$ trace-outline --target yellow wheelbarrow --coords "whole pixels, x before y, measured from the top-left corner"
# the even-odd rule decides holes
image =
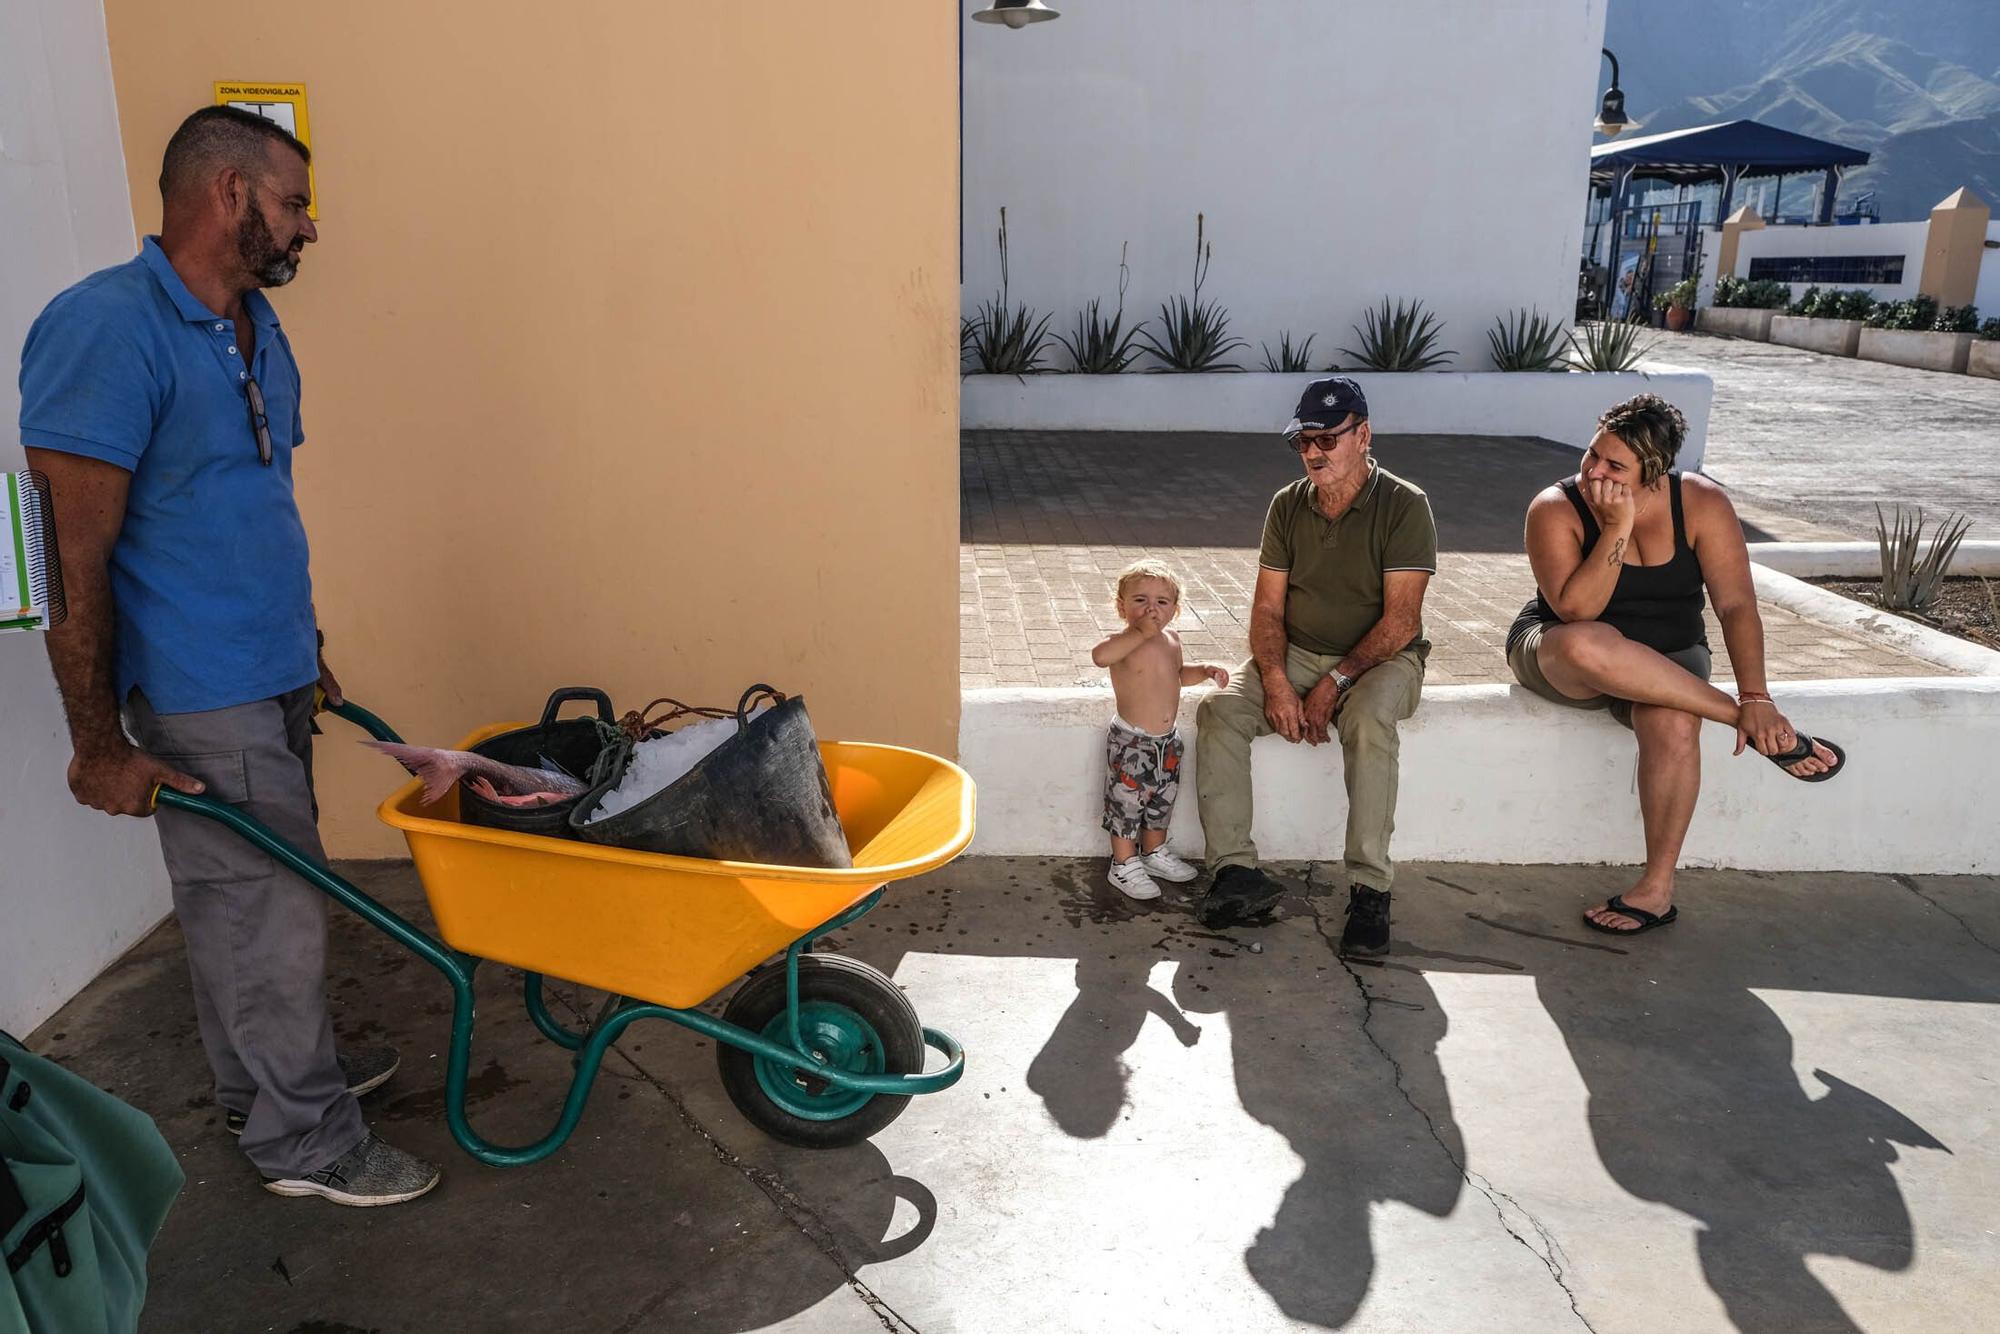
[[[607,1047],[636,1019],[663,1017],[715,1040],[723,1088],[748,1121],[779,1140],[807,1147],[833,1147],[865,1140],[897,1118],[912,1095],[950,1088],[963,1075],[963,1049],[948,1035],[921,1025],[907,998],[888,976],[858,960],[809,951],[813,941],[858,919],[879,902],[887,883],[941,868],[968,846],[974,827],[974,784],[958,766],[921,752],[881,744],[822,743],[833,799],[853,852],[853,868],[822,869],[661,856],[459,823],[456,791],[427,806],[414,779],[382,802],[377,814],[404,833],[442,940],[435,939],[228,803],[160,788],[155,802],[221,822],[438,968],[455,991],[445,1106],[452,1135],[469,1154],[497,1167],[532,1163],[557,1150],[575,1128]],[[527,1012],[545,1036],[576,1053],[574,1076],[557,1125],[537,1143],[509,1149],[475,1135],[464,1110],[474,1017],[473,972],[483,959],[523,969]],[[571,1030],[550,1013],[541,992],[544,975],[605,991],[610,996],[582,1032]],[[401,739],[375,715],[349,702],[329,710],[387,742]],[[697,1008],[752,968],[718,1018]],[[461,750],[522,724],[483,727],[460,743]],[[942,1054],[942,1067],[925,1071],[927,1047]]]

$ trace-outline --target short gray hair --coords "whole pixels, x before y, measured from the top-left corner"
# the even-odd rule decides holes
[[[164,154],[159,184],[163,201],[200,184],[219,167],[232,166],[248,175],[263,170],[268,143],[282,143],[309,163],[311,156],[309,148],[277,123],[236,107],[220,105],[200,108],[184,120],[169,141]]]

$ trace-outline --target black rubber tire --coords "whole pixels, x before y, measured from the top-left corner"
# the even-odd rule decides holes
[[[802,954],[798,964],[800,1001],[839,1005],[864,1019],[880,1039],[885,1073],[920,1073],[926,1056],[921,1025],[908,999],[888,975],[860,961],[833,954]],[[907,1095],[874,1094],[855,1111],[834,1121],[803,1118],[774,1102],[758,1080],[755,1055],[723,1043],[717,1043],[718,1069],[726,1094],[750,1123],[777,1140],[803,1148],[834,1148],[858,1143],[881,1131],[901,1114],[910,1100]],[[759,1034],[786,1007],[786,974],[782,963],[761,968],[741,985],[724,1010],[723,1020]]]

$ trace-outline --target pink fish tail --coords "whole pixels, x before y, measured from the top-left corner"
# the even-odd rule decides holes
[[[424,798],[427,803],[434,803],[442,799],[463,776],[474,757],[468,753],[380,741],[368,741],[362,743],[395,759],[424,782]]]

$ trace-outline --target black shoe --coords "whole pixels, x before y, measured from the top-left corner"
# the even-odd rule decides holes
[[[1269,912],[1287,891],[1283,883],[1254,867],[1231,865],[1219,870],[1198,909],[1198,916],[1203,925],[1212,928],[1224,928]]]
[[[1386,954],[1389,948],[1391,894],[1355,883],[1350,890],[1350,901],[1346,909],[1347,917],[1339,948],[1340,954],[1362,956]]]

